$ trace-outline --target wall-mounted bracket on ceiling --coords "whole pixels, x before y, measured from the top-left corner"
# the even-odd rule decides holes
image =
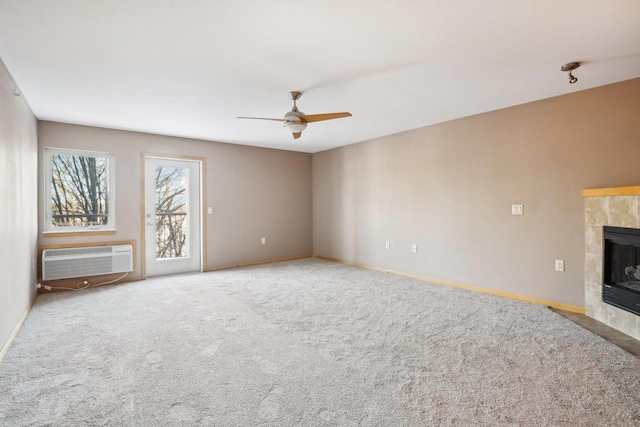
[[[568,72],[568,76],[570,84],[577,83],[578,79],[572,75],[572,71],[580,67],[580,63],[578,62],[571,62],[561,66],[561,71],[566,72]]]

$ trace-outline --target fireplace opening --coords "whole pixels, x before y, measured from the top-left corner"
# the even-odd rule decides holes
[[[640,316],[640,229],[613,227],[604,226],[603,301],[610,304]]]

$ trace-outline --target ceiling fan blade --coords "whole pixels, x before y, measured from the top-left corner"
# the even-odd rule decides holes
[[[283,119],[269,118],[251,117],[238,117],[236,118],[243,119],[249,119],[262,120],[266,120],[283,122],[288,121]]]
[[[294,132],[293,135],[294,139],[297,139],[301,137],[301,133],[303,132]]]
[[[350,117],[353,115],[348,112],[342,112],[338,113],[317,114],[311,115],[300,115],[299,117],[308,123],[328,120],[342,118],[346,117]]]

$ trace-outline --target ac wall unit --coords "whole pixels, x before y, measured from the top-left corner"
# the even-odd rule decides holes
[[[43,280],[52,280],[85,277],[107,274],[129,272],[133,270],[133,249],[131,244],[121,245],[53,249],[45,249],[42,253],[42,270]]]

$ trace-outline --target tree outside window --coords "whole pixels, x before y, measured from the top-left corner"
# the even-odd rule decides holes
[[[50,201],[47,205],[45,231],[55,231],[109,229],[115,228],[115,221],[113,197],[113,167],[114,159],[112,154],[84,152],[69,150],[46,149],[47,172],[46,176],[48,181],[45,186],[46,192],[45,197]]]
[[[165,258],[179,258],[189,256],[188,236],[188,192],[189,170],[185,168],[165,167],[158,167],[155,174],[156,192],[156,254],[158,259]]]

